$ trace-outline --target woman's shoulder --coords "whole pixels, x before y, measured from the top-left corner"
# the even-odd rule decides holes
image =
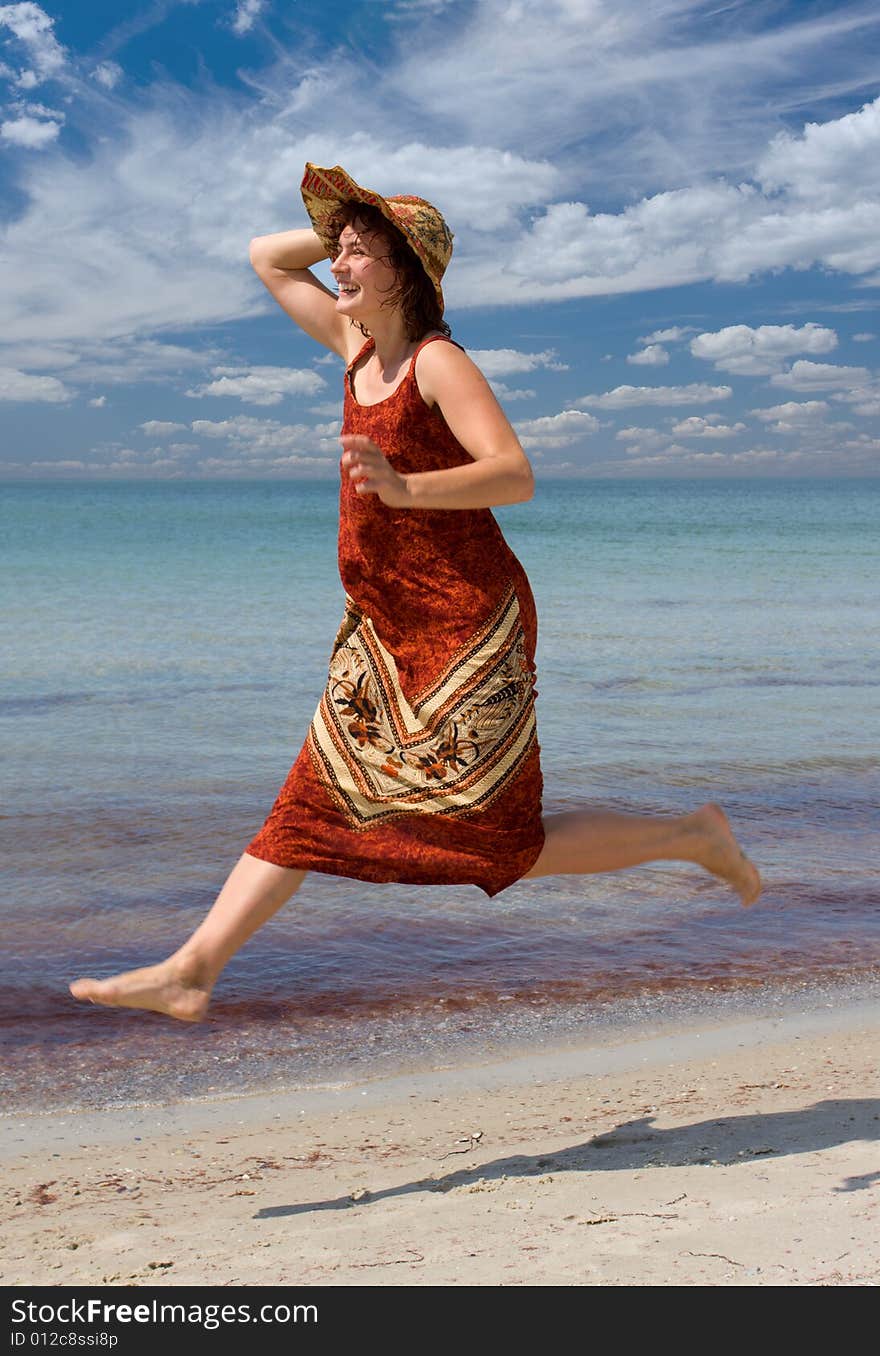
[[[443,331],[429,331],[419,342],[415,351],[417,356],[430,350],[445,352],[455,349],[465,352],[464,347]],[[445,341],[438,345],[433,342],[438,340]]]
[[[432,332],[421,340],[413,358],[412,371],[419,392],[425,404],[432,409],[440,400],[444,387],[465,369],[475,367],[462,345],[442,332]]]
[[[475,367],[463,346],[449,336],[439,332],[432,332],[422,339],[415,351],[413,362],[413,370],[420,374],[460,371],[465,367]]]

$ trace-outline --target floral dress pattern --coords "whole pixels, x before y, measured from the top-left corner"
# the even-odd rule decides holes
[[[346,608],[330,657],[328,680],[304,744],[261,830],[245,851],[280,865],[374,881],[476,884],[491,897],[523,875],[536,860],[544,841],[541,813],[542,782],[535,716],[535,651],[537,620],[529,582],[490,510],[395,510],[374,495],[359,496],[345,474],[341,475],[339,561]],[[383,401],[364,407],[354,397],[353,370],[373,345],[370,338],[346,370],[343,432],[368,434],[402,474],[470,463],[470,456],[453,435],[438,408],[426,405],[415,378],[416,357],[426,343],[449,340],[434,334],[420,344],[402,383]]]

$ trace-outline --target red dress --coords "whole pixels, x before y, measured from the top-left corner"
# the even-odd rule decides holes
[[[475,884],[491,897],[519,879],[536,861],[544,842],[541,809],[543,787],[534,711],[537,617],[529,581],[489,509],[438,510],[388,508],[375,494],[359,495],[343,473],[340,496],[339,567],[345,594],[345,613],[331,654],[328,682],[303,747],[259,833],[245,849],[251,855],[284,866],[380,882]],[[403,382],[383,401],[362,407],[353,396],[352,369],[374,343],[370,338],[346,369],[343,432],[367,434],[401,474],[470,464],[473,459],[453,435],[437,406],[427,407],[415,379],[416,355],[425,344],[445,337],[434,334],[419,344]]]

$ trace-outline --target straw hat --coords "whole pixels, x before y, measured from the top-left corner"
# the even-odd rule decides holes
[[[444,303],[440,282],[451,257],[453,236],[440,212],[423,198],[407,195],[399,195],[386,198],[357,184],[342,167],[322,168],[307,161],[301,188],[304,203],[316,233],[332,257],[337,252],[338,240],[326,228],[342,203],[350,200],[375,206],[402,233],[417,256],[434,286],[442,311]]]

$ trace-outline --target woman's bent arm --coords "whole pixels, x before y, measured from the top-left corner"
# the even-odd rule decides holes
[[[252,238],[249,251],[251,264],[266,288],[297,325],[318,342],[347,360],[351,355],[353,342],[348,321],[336,314],[336,296],[310,272],[310,266],[327,257],[327,251],[312,228],[304,228]]]
[[[345,451],[342,464],[359,493],[376,493],[388,506],[419,509],[469,509],[488,508],[531,499],[535,485],[531,466],[511,426],[484,377],[469,357],[452,343],[430,343],[419,353],[415,375],[419,389],[427,404],[437,405],[454,436],[473,459],[472,463],[444,469],[400,475],[386,459],[381,449],[365,435],[349,434],[341,438]]]
[[[327,257],[327,251],[311,227],[254,237],[250,243],[250,260],[256,270],[261,266],[273,266],[279,269],[301,271],[310,267]]]
[[[496,456],[483,458],[472,464],[435,471],[415,473],[405,476],[408,495],[408,506],[414,508],[459,509],[489,508],[523,501],[532,498],[534,484],[531,468],[523,453],[523,458]]]
[[[526,500],[532,497],[533,483],[531,468],[524,453],[487,455],[470,464],[438,470],[403,475],[394,468],[381,450],[368,436],[360,434],[343,434],[341,440],[344,450],[342,465],[359,494],[376,494],[387,506],[412,509],[469,509],[488,508]]]
[[[419,355],[417,378],[420,390],[426,401],[437,405],[453,435],[474,459],[474,464],[406,476],[409,501],[414,508],[476,508],[497,506],[531,499],[534,488],[533,470],[508,420],[481,371],[466,354],[454,345],[440,342],[428,344]]]

